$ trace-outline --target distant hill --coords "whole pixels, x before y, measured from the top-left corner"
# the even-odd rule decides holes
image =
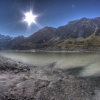
[[[23,36],[14,37],[14,38],[9,36],[1,35],[0,33],[0,50],[6,50],[14,48],[12,47],[18,44],[24,39],[26,38]]]
[[[23,39],[24,41],[25,37],[23,36],[18,36],[16,37],[15,37],[9,41],[6,45],[6,49],[13,49],[13,46],[18,45],[19,45],[20,41],[21,43]]]
[[[12,37],[3,35],[0,34],[0,50],[6,49],[5,48],[8,42],[12,40]]]
[[[12,40],[9,42],[10,46],[10,49],[18,49],[23,50],[23,49],[27,50],[32,49],[36,49],[53,50],[74,50],[74,49],[76,50],[80,48],[81,49],[87,49],[89,46],[89,48],[96,47],[96,48],[100,46],[100,40],[99,42],[100,34],[100,17],[97,17],[92,19],[86,18],[84,18],[72,21],[67,24],[63,26],[61,26],[57,28],[49,27],[45,27],[34,33],[30,36],[26,38],[22,37],[17,37],[17,40],[20,40],[18,41],[16,41],[16,38]]]
[[[53,38],[54,36],[55,38],[55,34],[56,28],[50,27],[45,27],[41,29],[30,36],[28,38],[24,39],[22,43],[26,43],[24,42],[29,43],[36,44],[37,42],[37,44],[46,42]]]

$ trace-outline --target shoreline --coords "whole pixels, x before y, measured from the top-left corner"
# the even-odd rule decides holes
[[[68,50],[70,51],[64,50],[60,50],[56,51],[50,50],[52,51],[48,50],[0,50],[2,53],[2,51],[5,52],[5,51],[10,52],[44,52],[57,53],[64,53],[62,52],[67,53],[89,53],[87,52],[93,53],[91,52],[95,53],[93,52],[97,53],[100,53],[100,51],[93,51],[83,50],[85,51],[79,50],[74,51],[72,50],[73,51]]]
[[[100,80],[99,82],[100,77],[79,77],[78,75],[83,69],[84,71],[84,67],[79,68],[65,69],[57,69],[53,68],[53,64],[51,64],[47,66],[42,67],[30,66],[23,64],[19,62],[10,60],[11,59],[5,58],[0,56],[0,100],[99,100],[99,96],[100,90],[99,91],[100,85]]]

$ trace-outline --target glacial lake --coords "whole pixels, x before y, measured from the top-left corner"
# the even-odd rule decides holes
[[[93,76],[97,75],[100,75],[100,53],[92,53],[86,52],[88,53],[76,52],[58,52],[60,53],[56,52],[24,52],[20,51],[22,52],[16,51],[0,51],[0,56],[1,56],[12,59],[13,60],[21,62],[29,65],[33,65],[38,67],[45,66],[46,66],[53,63],[54,68],[66,69],[78,67],[84,67],[84,69],[81,73],[80,75],[83,76],[90,76],[95,75]]]

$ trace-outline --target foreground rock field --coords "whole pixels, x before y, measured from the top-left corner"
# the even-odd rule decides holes
[[[23,64],[22,64],[19,62],[13,61],[9,59],[1,57],[0,58],[0,100],[100,100],[100,77],[79,77],[78,74],[85,68],[62,69],[57,69],[53,68],[53,64],[51,64],[47,66],[42,67],[30,66]]]

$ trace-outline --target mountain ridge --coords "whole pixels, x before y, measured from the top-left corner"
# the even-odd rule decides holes
[[[7,35],[7,36],[0,34],[0,50],[7,50],[12,49],[13,46],[18,44],[24,39],[26,38],[24,36],[20,36],[14,37],[14,38]]]
[[[63,26],[59,26],[58,28],[48,27],[47,26],[39,30],[28,37],[23,37],[22,36],[21,41],[18,36],[17,40],[18,38],[20,41],[15,42],[16,38],[14,41],[14,39],[8,43],[12,46],[8,49],[17,49],[15,50],[19,49],[21,50],[40,49],[46,49],[50,48],[51,49],[53,48],[60,49],[58,48],[62,49],[66,49],[67,46],[68,48],[70,44],[71,49],[73,47],[71,46],[73,43],[75,47],[77,43],[78,44],[81,44],[80,41],[83,41],[82,47],[84,46],[85,48],[86,41],[88,41],[88,39],[86,39],[92,35],[97,36],[99,36],[100,34],[100,17],[92,18],[93,19],[87,18],[83,17],[85,18],[83,18],[76,20],[68,22],[69,23]],[[76,41],[79,41],[79,43],[74,42]],[[92,43],[88,43],[88,42],[86,43],[90,44]]]

